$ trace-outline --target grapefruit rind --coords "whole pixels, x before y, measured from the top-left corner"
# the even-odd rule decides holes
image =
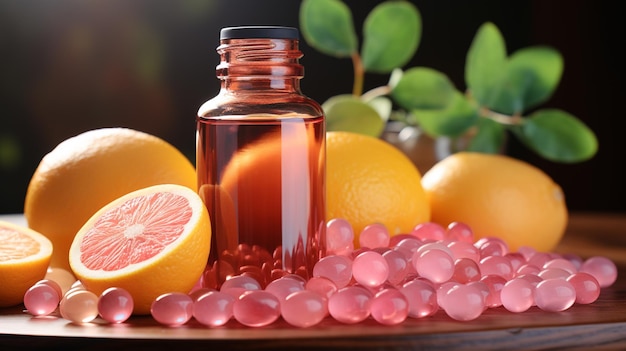
[[[53,245],[45,236],[29,228],[5,221],[0,221],[0,307],[6,307],[20,304],[23,300],[24,293],[34,284],[45,277],[53,250]],[[15,249],[14,244],[7,237],[17,234],[23,235],[37,242],[38,249],[36,253],[30,254],[20,257],[8,257],[12,256],[10,252]]]
[[[188,293],[198,281],[204,271],[209,256],[211,236],[210,218],[207,210],[198,194],[185,186],[170,184],[161,184],[134,191],[113,201],[95,213],[83,226],[78,232],[73,241],[69,253],[70,268],[87,289],[99,295],[109,287],[119,287],[128,290],[133,297],[134,303],[134,314],[149,314],[151,304],[159,295],[170,292],[177,292]],[[192,215],[178,238],[164,247],[162,251],[142,262],[133,264],[121,269],[112,271],[96,270],[86,267],[81,260],[81,244],[85,236],[98,220],[102,216],[108,211],[119,206],[129,200],[160,192],[167,192],[182,196],[187,199],[192,210]],[[158,213],[152,213],[151,216],[158,216]]]

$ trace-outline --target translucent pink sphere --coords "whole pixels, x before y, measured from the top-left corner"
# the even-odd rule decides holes
[[[324,277],[312,277],[307,281],[305,285],[305,289],[316,292],[327,298],[327,299],[335,293],[338,289],[335,283],[329,279]]]
[[[566,271],[570,274],[572,274],[577,273],[578,269],[573,262],[564,258],[555,258],[557,259],[552,259],[545,263],[542,268],[545,269],[553,268],[557,268],[562,269]]]
[[[581,264],[580,271],[583,272],[588,273],[595,277],[602,288],[609,287],[616,281],[617,277],[617,268],[614,262],[609,259],[605,257],[599,256],[595,256],[587,259]]]
[[[252,290],[244,293],[239,298],[235,300],[233,308],[233,316],[241,324],[251,327],[259,327],[268,325],[279,319],[281,311],[279,299],[271,293],[263,290]]]
[[[364,288],[359,286],[349,286],[341,289],[331,296],[328,302],[328,310],[330,315],[336,320],[343,323],[350,324],[358,323],[366,319],[370,314],[370,309],[372,297],[373,297],[371,292]]]
[[[352,226],[346,219],[334,218],[327,222],[326,234],[327,252],[328,255],[348,255],[354,250],[354,234]]]
[[[375,295],[371,302],[370,308],[371,316],[378,322],[384,325],[394,325],[402,323],[408,317],[409,306],[408,301],[405,295],[395,288],[383,289]]]
[[[447,315],[456,320],[463,321],[469,321],[478,318],[484,310],[484,301],[482,293],[476,286],[459,284],[448,291],[444,296],[442,306]]]
[[[514,278],[506,283],[503,287],[500,293],[501,297],[502,306],[509,311],[518,313],[528,310],[534,303],[534,286],[530,281],[523,278]]]
[[[552,312],[558,312],[563,311],[571,307],[574,303],[576,299],[576,291],[573,285],[566,280],[558,278],[553,278],[551,279],[544,280],[537,284],[534,291],[534,297],[535,303],[541,310]]]
[[[233,316],[233,309],[235,298],[230,294],[214,290],[198,296],[193,305],[193,309],[192,313],[194,318],[200,323],[207,326],[214,327],[221,326],[227,323]]]
[[[320,293],[309,290],[302,290],[290,294],[281,304],[281,314],[284,320],[291,325],[302,328],[310,327],[319,323],[328,315],[328,299]]]
[[[361,247],[373,248],[386,247],[389,245],[390,239],[390,235],[385,225],[378,223],[374,223],[369,225],[368,225],[363,229],[359,235],[359,243]]]
[[[98,300],[98,311],[101,318],[110,323],[121,323],[127,320],[132,314],[134,306],[134,302],[130,293],[125,289],[117,287],[111,287],[102,292]]]
[[[404,281],[405,278],[408,271],[409,265],[405,256],[398,251],[394,250],[387,250],[381,255],[387,262],[389,270],[388,282],[393,285],[397,285]]]
[[[159,323],[164,325],[173,327],[182,325],[188,322],[193,316],[193,300],[189,295],[181,293],[173,292],[160,295],[152,303],[150,311],[153,318]]]
[[[313,272],[313,277],[324,277],[334,282],[338,288],[342,288],[348,285],[352,278],[352,260],[346,256],[338,255],[330,255],[322,258],[314,265]]]
[[[446,238],[452,241],[470,243],[470,244],[474,242],[474,235],[472,230],[470,226],[462,222],[453,222],[448,225],[447,229]]]
[[[352,265],[352,274],[356,282],[366,287],[374,288],[380,286],[387,281],[389,274],[389,267],[386,259],[380,254],[374,251],[365,251],[354,258]]]
[[[242,294],[247,291],[256,290],[261,290],[261,286],[259,282],[255,279],[249,276],[243,275],[236,276],[232,276],[222,283],[219,291],[230,294],[235,298],[237,298]]]
[[[575,302],[581,304],[589,304],[595,302],[598,298],[600,294],[601,290],[600,284],[598,283],[597,279],[590,274],[583,272],[579,272],[573,274],[567,278],[567,281],[572,284],[576,292],[576,298]]]
[[[486,284],[489,290],[489,294],[485,300],[485,305],[489,308],[498,307],[502,305],[501,298],[501,291],[507,280],[502,277],[498,275],[483,275],[480,281]]]
[[[98,315],[98,307],[97,309],[98,297],[90,291],[77,289],[67,293],[61,300],[59,304],[59,311],[62,317],[74,323],[88,323],[94,320]]]
[[[457,282],[465,284],[474,281],[479,281],[482,276],[480,269],[477,263],[471,259],[465,258],[459,258],[454,263],[454,273],[452,279]]]
[[[513,268],[509,259],[503,256],[495,255],[493,256],[488,256],[481,259],[479,263],[480,270],[482,273],[482,275],[496,275],[500,276],[506,280],[512,279],[515,274]]]
[[[23,302],[26,309],[32,316],[45,316],[50,314],[55,311],[59,304],[61,298],[58,291],[55,288],[48,284],[42,283],[37,283],[27,290],[24,295]]]
[[[453,241],[448,243],[448,247],[452,253],[454,259],[467,258],[472,260],[479,263],[480,257],[480,253],[478,249],[472,243],[457,241]]]
[[[420,253],[416,253],[412,260],[413,265],[417,273],[421,276],[435,283],[442,283],[447,281],[454,275],[454,262],[451,256],[444,251],[436,249],[430,249],[432,250],[427,250]]]
[[[301,280],[290,277],[285,276],[272,281],[268,284],[264,290],[273,294],[278,298],[281,302],[285,300],[287,296],[294,292],[304,290],[305,288],[305,283]]]
[[[436,241],[445,240],[447,232],[445,228],[438,224],[433,222],[428,222],[419,224],[412,230],[410,234],[422,240]]]
[[[421,318],[433,315],[439,308],[437,300],[437,292],[431,283],[418,279],[414,279],[407,282],[398,290],[407,298],[409,305],[408,316],[414,318]]]

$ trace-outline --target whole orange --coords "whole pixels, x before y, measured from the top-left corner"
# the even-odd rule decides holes
[[[355,234],[355,246],[358,246],[358,235],[368,224],[379,223],[385,225],[391,234],[409,233],[416,225],[430,220],[430,210],[426,196],[421,184],[421,173],[406,155],[392,145],[378,138],[349,132],[336,132],[327,132],[327,219],[342,218],[351,223]]]
[[[183,185],[195,190],[196,184],[195,168],[188,158],[172,145],[153,135],[127,128],[102,128],[85,132],[64,141],[42,158],[30,181],[26,194],[24,212],[29,227],[43,234],[52,241],[54,248],[50,266],[69,269],[68,254],[69,248],[76,233],[89,218],[104,205],[121,196],[135,190],[158,184],[169,183]]]
[[[455,220],[470,225],[477,239],[492,236],[504,239],[512,251],[524,246],[528,246],[540,251],[550,251],[560,242],[566,226],[568,213],[562,189],[545,172],[526,162],[508,156],[466,152],[460,152],[451,155],[440,161],[423,175],[422,184],[429,198],[433,221],[446,226]]]

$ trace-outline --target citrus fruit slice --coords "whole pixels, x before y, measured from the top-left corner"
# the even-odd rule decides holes
[[[538,168],[526,162],[503,155],[495,155],[471,152],[461,152],[451,155],[439,162],[423,175],[422,183],[429,199],[433,221],[445,226],[454,221],[462,222],[470,226],[477,238],[492,236],[501,238],[506,242],[511,250],[516,251],[523,246],[528,246],[542,252],[552,251],[559,242],[566,228],[568,214],[562,189],[548,175]]]
[[[23,300],[25,292],[34,284],[45,277],[53,249],[52,243],[43,235],[28,228],[4,221],[0,221],[0,307],[6,307],[20,304]]]
[[[135,130],[124,128],[102,128],[88,131],[67,139],[42,158],[30,181],[25,198],[24,214],[30,228],[36,230],[50,239],[55,247],[50,266],[69,269],[68,252],[75,234],[94,213],[107,203],[129,192],[153,185],[168,183],[184,185],[196,190],[195,168],[189,160],[174,146],[155,136]]]
[[[342,218],[350,222],[354,230],[354,245],[358,248],[360,232],[369,224],[378,223],[385,225],[391,235],[410,232],[416,225],[430,220],[430,210],[426,196],[421,184],[421,173],[406,155],[392,145],[380,139],[360,134],[339,131],[326,133],[327,149],[327,177],[326,181],[327,195],[327,219]]]
[[[201,277],[207,262],[210,249],[211,231],[209,215],[199,195],[187,187],[171,184],[163,184],[140,189],[125,195],[106,205],[92,216],[78,232],[73,241],[69,253],[69,263],[74,273],[87,289],[99,295],[108,288],[115,287],[126,289],[133,297],[135,306],[133,314],[149,314],[151,303],[161,294],[172,292],[188,293]]]

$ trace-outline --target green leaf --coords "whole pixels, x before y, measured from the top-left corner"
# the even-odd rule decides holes
[[[559,52],[549,47],[532,47],[519,50],[511,56],[504,73],[494,92],[491,100],[486,103],[488,107],[499,112],[509,114],[521,114],[525,111],[549,99],[560,82],[563,69],[563,61]]]
[[[516,135],[521,140],[530,148],[546,159],[558,162],[568,163],[572,163],[584,161],[594,156],[598,148],[598,142],[594,132],[581,121],[574,116],[564,111],[556,109],[545,109],[537,111],[530,116],[525,118],[524,122],[520,127],[515,129]]]
[[[304,0],[300,7],[300,30],[304,38],[310,46],[328,55],[339,57],[348,57],[357,51],[358,41],[349,7],[339,0]]]
[[[473,125],[477,123],[478,117],[478,109],[467,101],[461,93],[457,92],[453,100],[445,109],[437,110],[413,110],[416,119],[421,128],[429,135],[433,137],[442,136],[450,136],[454,137],[460,135]]]
[[[466,84],[472,95],[481,105],[486,105],[491,98],[495,86],[498,82],[505,69],[507,61],[507,56],[505,42],[503,37],[498,28],[492,22],[486,22],[480,27],[475,36],[469,50],[466,58],[465,73],[465,78]]]
[[[394,99],[399,105],[408,110],[412,110],[417,109],[421,110],[434,109],[442,109],[449,105],[454,98],[456,91],[454,86],[447,76],[440,72],[426,67],[415,67],[408,70],[404,73],[395,87],[393,87],[391,94]]]
[[[388,120],[392,112],[393,103],[390,99],[384,96],[379,96],[368,101],[363,101],[376,110],[381,119],[385,122]]]
[[[408,63],[415,53],[421,40],[422,24],[420,13],[414,5],[407,1],[387,1],[376,6],[365,19],[363,30],[363,44],[361,52],[362,60],[365,71],[369,72],[386,73],[391,72],[394,68],[401,67]]]
[[[348,131],[378,137],[383,131],[385,122],[374,108],[353,95],[338,95],[331,98],[322,104],[326,117],[326,127],[327,131]]]
[[[475,135],[472,138],[467,148],[467,151],[495,154],[501,152],[505,139],[505,134],[506,130],[503,125],[487,118],[480,118],[478,122],[477,131]]]

